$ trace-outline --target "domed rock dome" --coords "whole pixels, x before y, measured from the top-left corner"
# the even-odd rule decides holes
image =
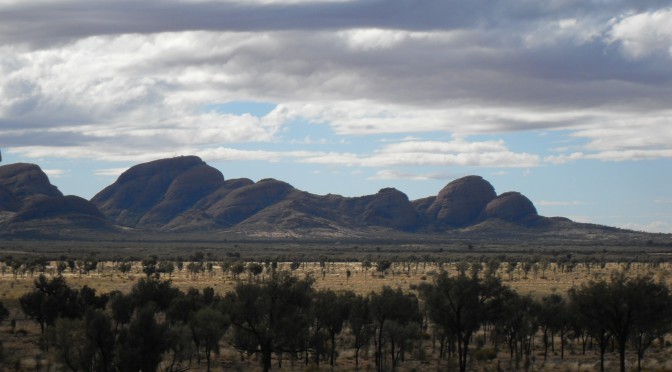
[[[438,222],[454,227],[462,227],[470,225],[477,222],[487,204],[495,198],[496,194],[493,187],[490,183],[479,176],[468,176],[453,181],[441,190],[432,204],[427,210],[427,214],[430,219],[434,219]]]
[[[485,218],[497,218],[514,222],[533,216],[538,216],[537,211],[532,202],[526,197],[518,192],[506,192],[496,198],[488,203],[485,209]]]
[[[404,230],[409,230],[417,227],[421,220],[420,216],[409,200],[406,194],[393,188],[385,188],[380,190],[377,194],[373,196],[373,200],[368,204],[364,213],[364,222],[370,225],[382,226],[396,228]]]

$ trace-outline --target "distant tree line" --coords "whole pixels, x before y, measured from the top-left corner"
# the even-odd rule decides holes
[[[620,371],[625,371],[627,351],[636,355],[639,370],[646,351],[656,342],[662,344],[672,325],[672,296],[667,286],[648,276],[629,276],[623,273],[613,274],[609,280],[590,281],[569,291],[566,297],[556,294],[537,299],[520,295],[504,285],[488,265],[480,276],[480,265],[458,265],[454,277],[442,271],[431,284],[426,282],[407,291],[387,287],[367,295],[313,288],[313,277],[298,278],[289,271],[275,270],[268,264],[269,275],[263,280],[239,281],[232,292],[220,295],[210,288],[181,291],[159,275],[161,263],[152,257],[141,263],[146,276],[138,281],[129,293],[115,292],[100,294],[90,287],[72,288],[61,275],[51,278],[41,275],[34,281],[33,289],[20,298],[20,306],[25,315],[41,325],[41,348],[54,354],[63,367],[72,371],[154,371],[158,369],[176,371],[202,366],[210,370],[214,355],[218,355],[223,344],[231,345],[243,355],[257,355],[264,372],[287,363],[294,365],[339,365],[339,354],[346,350],[354,351],[354,365],[359,369],[361,352],[371,353],[376,372],[394,370],[409,358],[430,363],[425,350],[430,340],[437,365],[464,371],[472,369],[481,361],[495,359],[500,352],[506,352],[511,369],[528,369],[532,366],[535,343],[540,341],[545,361],[549,350],[558,348],[563,359],[568,342],[578,347],[582,353],[595,352],[603,371],[605,355],[611,351],[617,353]],[[0,303],[0,322],[9,314]],[[388,269],[388,262],[378,264],[379,270]]]

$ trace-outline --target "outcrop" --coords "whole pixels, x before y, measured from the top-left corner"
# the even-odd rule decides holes
[[[386,188],[380,190],[372,199],[366,207],[363,216],[363,224],[370,225],[388,227],[403,230],[412,230],[418,228],[422,221],[421,215],[415,208],[404,193],[393,188]]]
[[[17,199],[23,202],[30,198],[41,197],[52,197],[63,196],[57,187],[51,184],[48,177],[37,164],[16,163],[7,165],[0,166],[0,186],[2,186],[8,191]]]
[[[484,211],[485,218],[495,218],[502,219],[507,221],[514,222],[526,220],[530,220],[538,216],[537,211],[532,202],[526,197],[518,192],[505,192],[488,203]]]
[[[479,217],[488,203],[493,200],[497,196],[492,185],[480,176],[467,176],[451,182],[440,191],[433,203],[429,207],[426,212],[429,219],[451,227],[464,227],[475,223],[479,221]]]
[[[8,226],[15,230],[25,227],[36,228],[46,228],[53,226],[83,227],[96,229],[109,228],[110,224],[102,213],[90,202],[77,196],[63,196],[56,186],[51,184],[48,177],[39,166],[33,164],[18,163],[0,166],[0,212],[4,212],[1,226]]]
[[[169,231],[230,231],[281,236],[317,234],[346,236],[350,234],[386,231],[439,233],[456,230],[495,229],[499,226],[517,226],[524,229],[547,227],[559,222],[538,215],[535,206],[528,198],[517,192],[507,192],[498,196],[492,184],[478,176],[467,176],[448,183],[437,195],[411,201],[405,193],[393,188],[384,188],[373,195],[346,197],[332,194],[318,195],[299,190],[281,180],[265,179],[255,182],[247,178],[225,180],[222,173],[195,156],[183,156],[140,164],[129,168],[113,183],[94,196],[90,202],[75,196],[63,196],[38,166],[31,164],[13,164],[0,167],[0,226],[38,221],[42,223],[70,223],[89,226],[116,226],[142,230]],[[566,226],[572,222],[562,221]]]
[[[116,182],[107,187],[92,198],[91,202],[114,223],[125,226],[142,227],[160,227],[191,207],[197,202],[221,186],[224,181],[223,175],[217,170],[209,166],[196,156],[187,156],[160,160],[134,166],[123,173]]]

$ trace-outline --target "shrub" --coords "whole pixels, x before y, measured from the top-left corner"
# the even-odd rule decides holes
[[[475,360],[480,361],[489,361],[493,360],[497,358],[497,354],[495,350],[492,348],[483,348],[481,349],[475,350],[472,355]]]

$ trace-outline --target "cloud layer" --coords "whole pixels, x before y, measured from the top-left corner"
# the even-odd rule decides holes
[[[27,157],[53,156],[110,160],[141,160],[186,153],[204,154],[207,160],[257,159],[268,160],[288,159],[316,164],[356,165],[381,168],[408,165],[527,167],[591,159],[611,161],[672,158],[672,109],[672,9],[666,1],[440,1],[423,2],[380,0],[346,1],[96,1],[45,1],[0,1],[0,139],[12,152]],[[295,121],[324,126],[341,137],[443,133],[454,141],[410,141],[353,152],[304,150],[275,152],[264,148],[242,150],[239,144],[267,144],[283,140],[282,131]],[[585,145],[550,155],[509,149],[506,143],[476,140],[473,136],[527,131],[565,131],[570,138],[581,139]],[[266,115],[232,114],[209,109],[212,105],[238,101],[274,102],[278,106]]]

